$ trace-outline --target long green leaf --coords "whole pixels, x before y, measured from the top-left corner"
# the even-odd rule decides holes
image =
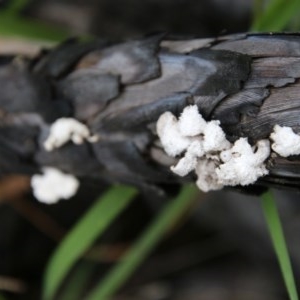
[[[300,0],[272,0],[264,12],[257,15],[255,20],[251,28],[251,31],[279,31],[285,29],[288,24],[295,15],[299,13],[300,5]]]
[[[95,264],[93,263],[88,262],[84,261],[81,261],[74,271],[68,280],[67,284],[64,287],[58,298],[60,300],[81,300],[83,292],[95,266]]]
[[[66,39],[70,34],[65,30],[56,26],[49,26],[39,22],[17,17],[5,14],[5,12],[0,12],[0,35],[5,36],[11,36],[42,40],[49,41],[60,41]]]
[[[125,255],[120,263],[117,264],[95,288],[88,296],[86,300],[106,300],[116,292],[126,281],[129,277],[141,263],[150,252],[157,244],[168,230],[174,223],[181,216],[185,213],[187,209],[195,199],[195,197],[197,190],[194,186],[188,186],[183,188],[178,197],[171,201],[161,213],[148,228],[144,232],[140,238]]]
[[[80,220],[62,241],[51,258],[45,273],[43,295],[43,299],[48,300],[54,297],[60,285],[72,267],[76,262],[90,247],[93,243],[104,231],[112,222],[127,206],[136,194],[136,190],[130,187],[119,186],[110,189],[105,195],[100,197],[96,202]]]
[[[62,28],[57,26],[44,24],[43,22],[32,20],[29,18],[25,18],[19,14],[25,6],[31,1],[29,0],[11,0],[5,9],[1,10],[0,15],[0,35],[5,36],[12,36],[25,38],[36,39],[51,41],[60,41],[65,39],[69,36],[69,32]]]
[[[289,296],[289,300],[298,300],[298,296],[297,292],[289,255],[279,215],[273,196],[270,191],[262,194],[262,205],[264,213],[268,226],[273,244],[277,257],[284,280]]]

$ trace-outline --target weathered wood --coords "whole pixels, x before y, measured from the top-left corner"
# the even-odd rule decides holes
[[[228,138],[232,141],[245,136],[249,137],[251,142],[268,137],[275,124],[291,126],[296,132],[300,132],[300,34],[242,34],[215,39],[170,40],[162,34],[124,43],[111,45],[102,41],[85,43],[71,40],[53,49],[43,51],[35,58],[7,56],[0,57],[0,176],[11,174],[32,174],[39,171],[42,166],[53,166],[82,178],[134,184],[145,190],[161,192],[160,186],[190,180],[192,176],[182,179],[171,173],[168,165],[170,160],[164,157],[155,134],[155,123],[161,112],[170,111],[178,115],[187,104],[196,104],[206,119],[219,119]],[[101,135],[97,143],[78,146],[70,143],[57,150],[48,153],[43,146],[50,124],[59,117],[74,117],[87,124],[92,132]],[[270,185],[299,188],[299,168],[300,156],[284,159],[273,154],[268,163],[269,175],[258,181],[256,185]]]

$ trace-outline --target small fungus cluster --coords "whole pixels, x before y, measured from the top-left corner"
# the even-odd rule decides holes
[[[36,174],[31,179],[31,184],[34,196],[41,202],[51,204],[58,202],[61,199],[68,199],[75,195],[79,187],[79,180],[71,174],[66,174],[55,168],[47,167],[43,169],[43,174]],[[46,151],[52,151],[63,146],[70,141],[78,145],[83,143],[86,141],[91,142],[95,142],[98,140],[98,136],[92,135],[86,125],[72,118],[59,118],[51,125],[49,134],[43,145]]]
[[[85,124],[81,123],[75,119],[71,118],[59,118],[51,125],[50,129],[50,133],[48,137],[44,143],[44,146],[47,151],[51,151],[62,146],[68,142],[71,141],[76,144],[82,144],[86,140],[90,142],[96,142],[99,138],[96,136],[92,136],[88,128]]]
[[[225,186],[248,185],[256,182],[258,178],[268,174],[265,162],[270,155],[271,149],[279,155],[283,157],[300,154],[300,135],[294,133],[290,127],[283,127],[275,125],[269,139],[265,139],[258,141],[255,146],[251,146],[246,138],[240,138],[232,144],[226,138],[219,121],[205,121],[199,112],[196,105],[192,105],[185,108],[178,120],[171,112],[166,112],[159,117],[157,124],[157,133],[164,149],[167,154],[172,157],[179,157],[177,164],[171,167],[171,170],[179,176],[185,176],[194,170],[197,176],[197,186],[204,192],[221,189]],[[270,139],[272,143],[270,146]]]
[[[207,122],[203,118],[199,112],[196,105],[192,105],[185,108],[178,120],[172,113],[166,112],[161,115],[157,123],[157,133],[165,151],[169,156],[176,157],[181,156],[177,164],[171,167],[172,171],[180,176],[185,176],[194,170],[198,178],[197,183],[198,187],[203,191],[218,190],[225,186],[246,185],[253,183],[260,177],[269,174],[264,163],[270,154],[270,145],[269,140],[260,140],[254,148],[249,144],[247,138],[240,138],[233,144],[227,140],[225,134],[220,126],[220,122],[215,120]]]
[[[272,150],[278,154],[283,157],[287,157],[293,155],[299,155],[300,153],[300,135],[294,133],[291,127],[282,127],[278,125],[275,125],[273,131],[273,132],[270,136],[270,138],[273,142],[272,146]]]

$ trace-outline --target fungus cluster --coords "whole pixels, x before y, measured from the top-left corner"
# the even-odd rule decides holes
[[[71,174],[66,174],[55,168],[47,167],[43,169],[43,174],[36,174],[31,179],[31,184],[34,196],[41,202],[51,204],[58,202],[61,199],[68,199],[75,195],[79,187],[79,180]],[[95,142],[98,140],[98,136],[92,135],[86,125],[72,118],[60,118],[53,123],[50,128],[49,134],[43,145],[46,151],[52,151],[63,146],[70,141],[78,145],[83,143],[86,141],[91,142]]]
[[[287,157],[293,155],[299,155],[300,153],[300,135],[294,133],[291,127],[282,127],[278,125],[275,125],[273,131],[273,132],[270,136],[270,138],[273,142],[272,146],[272,150],[278,154],[283,157]]]
[[[269,173],[264,163],[270,154],[270,144],[268,140],[260,140],[254,147],[249,144],[247,138],[240,138],[233,144],[227,140],[225,134],[220,126],[220,122],[215,120],[207,122],[203,118],[199,112],[196,105],[192,105],[185,108],[178,120],[171,112],[166,112],[159,117],[157,124],[157,132],[164,150],[169,156],[176,157],[181,157],[176,165],[172,166],[171,170],[180,176],[185,176],[194,170],[198,178],[196,184],[202,191],[219,190],[225,186],[246,185],[253,183],[260,177]]]
[[[248,185],[256,182],[258,178],[269,174],[265,163],[272,150],[282,157],[300,154],[300,135],[294,133],[290,127],[283,127],[275,125],[269,139],[260,140],[254,146],[249,144],[247,138],[240,138],[233,143],[229,142],[218,120],[206,121],[200,114],[196,105],[190,105],[185,108],[178,119],[170,112],[163,113],[159,118],[156,125],[157,133],[164,150],[169,156],[177,159],[177,163],[170,167],[172,171],[180,176],[185,176],[194,171],[197,176],[196,185],[204,192],[221,189],[225,186]],[[40,201],[48,204],[55,203],[61,199],[67,199],[75,195],[79,186],[79,181],[72,174],[66,174],[55,168],[45,167],[42,174],[35,174],[31,180],[34,196]],[[80,144],[86,141],[95,143],[99,137],[91,135],[87,126],[72,118],[60,118],[51,125],[49,135],[44,143],[45,150],[52,151],[71,141],[76,144]]]

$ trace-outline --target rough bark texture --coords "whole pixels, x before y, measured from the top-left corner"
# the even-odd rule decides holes
[[[163,195],[164,187],[189,180],[193,176],[182,179],[171,173],[169,169],[170,162],[158,145],[154,126],[160,114],[168,110],[178,115],[187,104],[196,104],[205,119],[219,119],[229,139],[233,141],[240,137],[248,137],[251,142],[268,137],[275,124],[290,126],[296,133],[300,131],[299,109],[300,105],[300,36],[295,34],[242,34],[214,39],[171,40],[163,35],[156,35],[118,44],[110,44],[100,41],[86,43],[71,40],[51,50],[43,51],[34,59],[10,56],[0,56],[0,175],[17,174],[32,174],[38,172],[42,166],[53,166],[83,179],[103,180],[110,183],[122,182],[135,185],[149,194]],[[100,135],[99,143],[76,145],[70,143],[52,152],[45,151],[43,144],[51,123],[61,117],[73,117],[88,125],[92,132]],[[258,181],[256,185],[273,185],[285,187],[298,187],[300,174],[299,157],[283,158],[272,155],[267,164],[270,174]]]

